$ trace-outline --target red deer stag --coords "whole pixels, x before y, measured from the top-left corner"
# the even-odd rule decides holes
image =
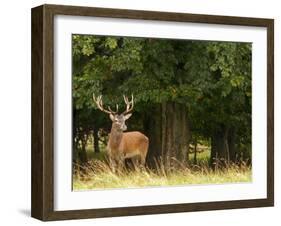
[[[102,111],[108,114],[112,122],[112,126],[108,141],[107,148],[111,165],[113,166],[117,163],[124,165],[124,159],[131,158],[135,159],[140,158],[142,166],[145,164],[149,143],[149,139],[145,135],[138,131],[126,132],[127,128],[125,121],[130,118],[132,114],[131,112],[134,106],[134,101],[133,94],[130,101],[126,96],[123,96],[126,106],[126,110],[122,113],[118,115],[118,104],[116,104],[116,111],[112,111],[109,106],[106,110],[103,106],[102,96],[98,96],[97,99],[93,94],[93,99],[97,107]]]

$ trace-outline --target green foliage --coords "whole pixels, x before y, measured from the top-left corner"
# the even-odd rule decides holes
[[[216,42],[210,41],[194,41],[161,39],[109,37],[86,35],[73,35],[73,102],[74,112],[79,112],[80,128],[89,123],[89,118],[92,118],[91,123],[102,125],[106,123],[107,118],[97,110],[92,100],[92,93],[98,95],[103,94],[104,103],[112,107],[117,103],[124,108],[122,97],[123,94],[129,95],[134,93],[135,99],[135,111],[141,113],[146,111],[154,104],[171,101],[187,105],[189,112],[189,120],[192,126],[192,131],[199,136],[209,138],[219,125],[225,125],[228,129],[233,127],[238,131],[240,143],[249,144],[251,139],[251,43]]]

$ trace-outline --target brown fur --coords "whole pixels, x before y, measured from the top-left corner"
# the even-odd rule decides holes
[[[142,165],[143,164],[145,164],[145,161],[148,149],[149,143],[149,139],[143,134],[137,131],[131,132],[124,132],[124,133],[120,130],[118,130],[113,124],[109,139],[108,146],[107,146],[110,156],[111,159],[122,161],[127,158],[132,158],[138,156],[140,157]]]

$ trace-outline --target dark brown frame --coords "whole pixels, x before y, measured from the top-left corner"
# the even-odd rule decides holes
[[[55,220],[91,218],[133,215],[167,213],[193,211],[212,210],[257,207],[274,206],[274,19],[268,19],[237,17],[204,15],[130,10],[68,6],[54,5],[43,5],[32,9],[32,188],[31,213],[32,217],[45,221]],[[200,23],[232,25],[250,26],[263,27],[267,28],[267,199],[260,199],[195,203],[183,203],[167,205],[146,206],[115,208],[92,209],[88,210],[54,211],[53,206],[54,202],[53,179],[54,175],[53,166],[53,113],[54,109],[53,100],[54,90],[53,81],[53,55],[54,15],[92,16],[99,17],[122,18],[147,20],[189,22]]]

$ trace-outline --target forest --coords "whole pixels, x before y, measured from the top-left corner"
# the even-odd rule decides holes
[[[251,119],[252,111],[251,70],[252,56],[251,43],[226,42],[218,41],[183,40],[150,38],[117,37],[74,34],[72,38],[72,84],[73,106],[73,190],[102,188],[156,186],[167,185],[247,182],[251,181]],[[109,163],[107,149],[109,138],[113,124],[110,116],[101,110],[93,98],[102,96],[103,109],[116,109],[118,103],[118,114],[126,109],[125,97],[128,101],[133,98],[133,108],[130,117],[126,122],[127,131],[138,131],[146,136],[150,140],[144,166],[140,167],[134,165],[129,158],[125,160],[125,165],[122,170],[114,171]]]

